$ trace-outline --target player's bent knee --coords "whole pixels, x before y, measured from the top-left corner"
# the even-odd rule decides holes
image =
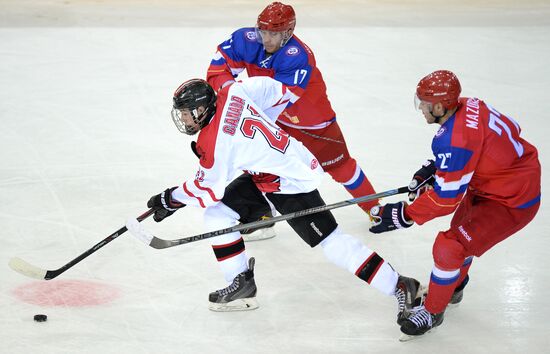
[[[456,238],[453,232],[449,230],[449,231],[439,233],[434,243],[432,252],[435,264],[445,269],[457,269],[461,267],[465,258],[465,248]]]
[[[329,168],[324,167],[325,171],[338,183],[345,183],[352,179],[356,171],[357,165],[356,160],[350,157],[346,159],[339,164],[333,167],[327,167]]]
[[[337,224],[332,214],[329,211],[323,212],[286,221],[300,237],[312,248],[316,246],[332,234],[337,227]]]
[[[205,225],[208,225],[214,229],[218,229],[230,227],[236,225],[239,218],[239,214],[234,211],[223,203],[219,203],[209,207],[205,209],[204,215],[204,219]]]

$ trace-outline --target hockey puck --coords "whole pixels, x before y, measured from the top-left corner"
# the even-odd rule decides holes
[[[47,321],[47,315],[41,314],[36,314],[34,317],[34,321],[39,322],[43,322]]]

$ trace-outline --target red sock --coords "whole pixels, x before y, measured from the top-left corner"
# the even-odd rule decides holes
[[[443,312],[448,304],[457,285],[460,277],[460,269],[450,270],[445,270],[441,269],[436,265],[434,265],[431,275],[430,280],[428,294],[425,301],[425,308],[431,313],[437,314]]]

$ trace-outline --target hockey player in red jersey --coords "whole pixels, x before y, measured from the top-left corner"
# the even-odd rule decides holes
[[[176,187],[170,188],[150,199],[147,205],[155,210],[154,221],[160,221],[186,205],[205,208],[204,223],[213,229],[226,228],[236,225],[238,220],[249,217],[258,201],[266,196],[280,213],[285,214],[325,204],[317,189],[322,178],[323,172],[316,158],[300,143],[274,124],[281,111],[297,99],[296,95],[283,84],[269,77],[253,77],[223,88],[217,95],[205,81],[196,79],[185,82],[175,91],[172,115],[173,121],[181,132],[191,135],[199,132],[196,148],[200,156],[199,166],[193,177]],[[321,246],[326,257],[336,265],[347,270],[385,294],[397,297],[399,307],[398,320],[402,321],[407,307],[411,307],[420,284],[414,279],[401,276],[382,258],[354,237],[345,233],[337,223],[330,210],[289,220],[289,225],[310,247]],[[210,309],[216,311],[229,311],[250,310],[258,307],[256,296],[257,289],[254,279],[254,258],[248,259],[242,237],[238,231],[212,238],[212,247],[229,286],[211,293],[209,297]],[[252,177],[260,172],[277,177],[262,184],[255,184]],[[239,188],[229,189],[225,188],[236,174],[243,170],[250,171],[236,179]]]
[[[441,324],[446,306],[461,301],[464,288],[469,280],[468,273],[474,256],[479,257],[498,243],[519,231],[533,219],[539,209],[541,194],[541,169],[536,148],[520,136],[521,129],[518,123],[478,98],[459,97],[462,89],[458,79],[451,71],[441,70],[432,73],[420,80],[416,90],[416,104],[428,123],[441,125],[431,143],[435,160],[430,160],[415,174],[409,187],[413,201],[411,205],[401,202],[373,208],[372,212],[376,224],[369,229],[375,233],[410,227],[414,223],[421,225],[434,218],[454,213],[449,230],[438,233],[433,246],[434,265],[431,275],[428,293],[423,306],[416,309],[415,314],[402,324],[401,331],[408,336],[418,336]]]
[[[216,91],[234,82],[239,73],[245,71],[250,76],[269,76],[285,84],[299,99],[284,110],[278,118],[277,124],[292,136],[303,143],[319,161],[322,167],[336,182],[341,183],[354,198],[375,193],[374,189],[355,159],[349,155],[347,146],[326,93],[326,86],[311,49],[294,34],[296,16],[292,6],[273,1],[258,16],[256,27],[242,28],[232,33],[231,37],[219,45],[207,73],[207,80]],[[373,201],[358,204],[367,213],[377,202]],[[263,206],[265,212],[270,212],[267,203]]]

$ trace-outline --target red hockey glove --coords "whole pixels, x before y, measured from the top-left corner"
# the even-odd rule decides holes
[[[409,221],[405,219],[404,211],[406,204],[405,202],[400,202],[396,203],[389,203],[383,206],[379,205],[371,208],[370,214],[374,221],[374,225],[370,227],[369,231],[373,233],[380,233],[390,231],[397,229],[407,228],[413,225],[414,221]]]
[[[411,181],[408,187],[409,191],[408,197],[410,202],[414,201],[417,198],[424,192],[429,189],[433,188],[433,184],[435,180],[436,169],[434,160],[427,160],[419,170],[415,172]]]
[[[185,204],[181,203],[176,200],[172,199],[171,192],[178,187],[172,187],[157,195],[151,197],[147,203],[147,206],[155,211],[153,218],[156,222],[159,222],[171,215],[180,208],[185,207]]]

